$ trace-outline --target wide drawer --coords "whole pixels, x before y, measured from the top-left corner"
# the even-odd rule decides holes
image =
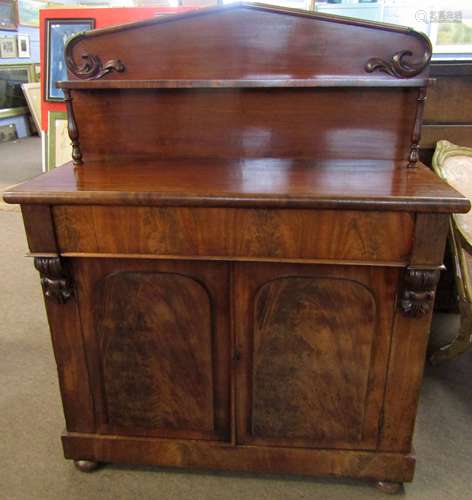
[[[54,206],[53,210],[57,241],[62,254],[142,255],[147,256],[240,259],[270,259],[346,261],[374,261],[386,263],[405,263],[411,250],[414,221],[413,214],[401,212],[326,210],[264,209],[173,207],[87,206]]]

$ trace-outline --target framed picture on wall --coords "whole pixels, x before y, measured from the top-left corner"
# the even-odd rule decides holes
[[[48,117],[47,159],[47,169],[48,171],[67,162],[72,160],[72,150],[70,138],[69,139],[67,128],[67,112],[49,112]]]
[[[17,36],[18,56],[18,58],[30,58],[30,43],[29,36],[24,34],[21,34]]]
[[[47,0],[18,0],[18,12],[19,24],[24,26],[39,27],[39,10],[47,8],[48,4]]]
[[[13,37],[4,37],[0,39],[0,58],[4,59],[9,58],[15,58],[18,56],[16,39]]]
[[[21,85],[24,94],[36,128],[38,132],[41,130],[41,98],[40,85],[39,81],[34,83],[26,83]]]
[[[67,69],[64,54],[65,45],[70,38],[78,33],[95,28],[95,19],[46,19],[46,30],[45,59],[46,65],[45,86],[44,93],[46,101],[63,101],[64,97],[62,89],[57,89],[55,84],[58,81],[67,79]]]
[[[0,118],[7,118],[13,116],[23,115],[28,113],[28,105],[22,90],[21,84],[35,82],[34,64],[14,63],[15,64],[0,64]]]
[[[13,0],[0,0],[0,30],[16,30],[18,26],[18,12],[16,2]]]

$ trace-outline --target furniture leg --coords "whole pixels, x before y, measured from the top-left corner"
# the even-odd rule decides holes
[[[400,482],[378,481],[375,486],[380,491],[387,494],[395,494],[399,493],[402,489],[403,488],[403,484],[404,483]]]
[[[86,460],[74,460],[74,464],[76,468],[82,472],[88,472],[86,473],[92,472],[96,470],[100,467],[100,463],[98,462]]]

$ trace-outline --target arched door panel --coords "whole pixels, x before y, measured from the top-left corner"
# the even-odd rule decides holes
[[[230,346],[227,284],[228,280],[228,267],[221,263],[189,263],[182,261],[153,261],[125,259],[104,259],[98,262],[93,259],[79,259],[75,265],[79,267],[77,288],[80,295],[80,303],[87,358],[94,392],[95,416],[99,432],[187,439],[227,439],[229,435],[229,366]]]
[[[238,400],[240,409],[238,435],[240,442],[282,446],[375,448],[379,427],[385,369],[378,362],[387,356],[393,317],[393,299],[386,305],[379,300],[380,295],[394,297],[394,270],[328,266],[260,265],[256,268],[249,264],[240,264],[236,286],[244,300],[240,302],[242,322],[236,329],[241,361],[238,373]]]

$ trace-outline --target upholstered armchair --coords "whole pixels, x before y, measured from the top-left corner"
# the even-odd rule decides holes
[[[452,254],[455,278],[455,283],[461,319],[459,333],[453,341],[433,352],[430,357],[430,361],[434,364],[447,359],[452,359],[472,348],[472,210],[468,213],[452,215],[450,221],[450,235],[449,242]],[[446,141],[438,141],[432,164],[433,168],[438,175],[470,199],[472,199],[472,148],[458,146]]]

